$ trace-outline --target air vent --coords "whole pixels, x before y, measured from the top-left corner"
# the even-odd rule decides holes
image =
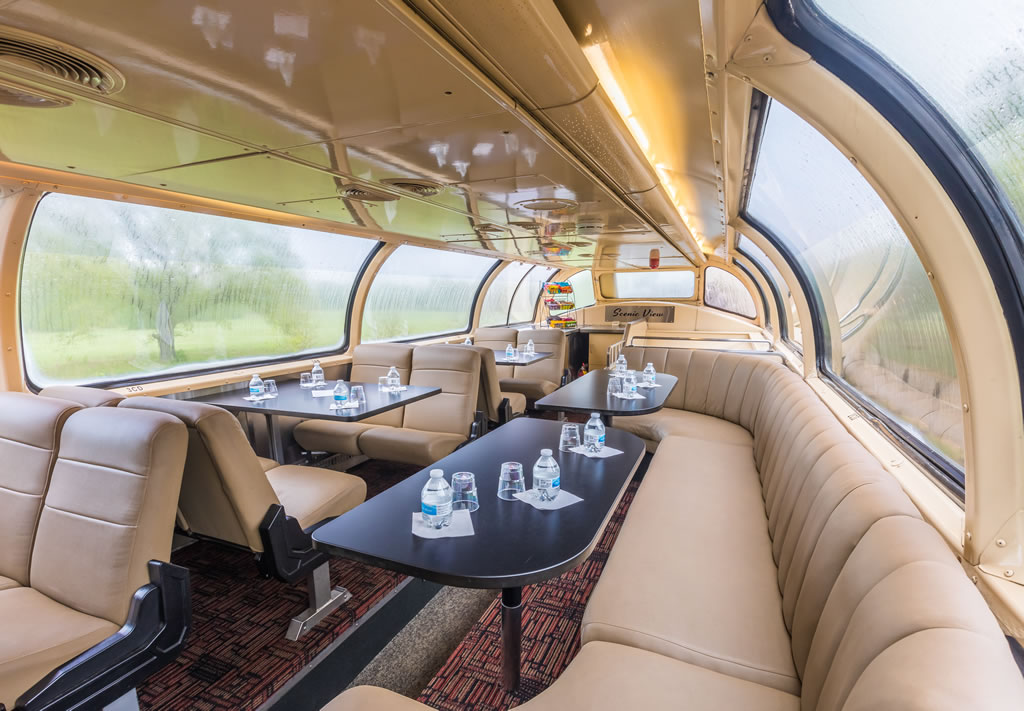
[[[398,196],[380,191],[360,185],[349,185],[345,186],[341,186],[338,191],[341,197],[362,202],[385,202],[399,200]]]
[[[432,197],[437,195],[444,190],[444,186],[433,181],[407,178],[393,178],[380,181],[393,187],[413,193],[421,197]]]
[[[579,205],[576,201],[563,198],[536,198],[516,203],[519,208],[535,211],[569,211],[578,209]]]
[[[509,223],[510,225],[523,230],[532,231],[538,231],[543,227],[543,223],[532,221],[514,221]]]
[[[577,234],[582,236],[593,235],[600,235],[604,228],[603,223],[577,223]]]
[[[124,87],[124,77],[112,66],[103,60],[85,51],[40,35],[8,27],[0,27],[0,70],[9,65],[39,75],[39,79],[52,80],[92,90],[103,95],[115,94]]]
[[[7,80],[0,79],[0,105],[18,106],[32,108],[55,108],[67,106],[72,103],[69,99],[46,93],[34,88],[27,87]]]
[[[480,223],[475,226],[476,230],[480,232],[490,233],[494,233],[505,232],[506,228],[500,226],[495,224],[489,223]]]

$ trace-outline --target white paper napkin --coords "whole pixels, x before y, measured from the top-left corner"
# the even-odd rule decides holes
[[[631,400],[639,399],[643,399],[646,397],[638,393],[612,393],[613,396],[620,399]]]
[[[661,387],[662,385],[658,383],[638,383],[638,388],[648,388]]]
[[[430,539],[470,536],[475,534],[469,510],[461,509],[453,511],[451,522],[449,526],[440,529],[436,529],[424,522],[420,511],[413,512],[411,532],[418,537]]]
[[[580,446],[569,449],[571,452],[584,455],[590,458],[608,458],[622,453],[622,450],[617,449],[605,446],[600,450],[596,452],[591,452],[587,450],[585,446]]]
[[[329,389],[317,390],[319,389],[312,390],[312,397],[331,397],[333,394],[333,390]]]
[[[527,503],[537,509],[544,510],[553,510],[563,508],[584,500],[564,489],[560,489],[558,496],[552,501],[542,501],[536,489],[531,489],[526,491],[515,494],[515,498]]]

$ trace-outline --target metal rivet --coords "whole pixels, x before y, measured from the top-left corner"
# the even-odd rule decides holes
[[[997,539],[996,544],[999,547],[1005,547],[1007,542],[1003,539]]]
[[[764,55],[762,59],[763,63],[769,63],[773,60],[772,59],[771,55]]]
[[[965,403],[964,402],[963,407],[964,412],[968,412],[969,410],[969,404]]]
[[[972,532],[968,531],[967,530],[966,535],[967,540],[971,540],[973,536]]]
[[[753,37],[754,36],[747,34],[744,38],[744,42],[748,42],[752,41]]]
[[[932,272],[928,271],[929,272],[926,272],[928,278],[930,279],[934,279],[934,275]]]
[[[978,576],[976,575],[972,575],[971,578],[972,582],[976,584],[978,583]]]
[[[1004,571],[1004,576],[1007,577],[1011,577],[1014,575],[1014,571],[1009,569],[1008,569]]]

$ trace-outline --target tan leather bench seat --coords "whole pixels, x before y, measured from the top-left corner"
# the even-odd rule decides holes
[[[402,428],[375,427],[364,432],[359,438],[360,448],[365,455],[371,458],[426,466],[450,454],[461,444],[467,440],[467,435]]]
[[[19,586],[21,584],[11,578],[0,576],[0,590],[3,590]]]
[[[289,465],[282,465],[266,470],[267,479],[288,515],[297,519],[300,526],[305,529],[325,519],[335,517],[356,507],[366,499],[366,482],[358,477],[325,468]]]
[[[537,328],[517,331],[517,347],[521,350],[525,347],[529,340],[533,340],[537,351],[554,353],[551,357],[526,366],[515,366],[512,377],[501,376],[500,389],[504,392],[520,393],[529,401],[536,401],[551,393],[560,386],[566,359],[566,337],[564,332],[556,328]]]
[[[664,408],[659,411],[645,415],[613,418],[612,426],[637,435],[647,443],[649,451],[654,451],[661,440],[676,435],[707,439],[722,443],[752,446],[753,440],[749,432],[743,428],[723,419],[689,411],[670,408]]]
[[[100,388],[68,385],[56,385],[43,388],[38,394],[43,397],[59,399],[75,403],[85,407],[113,407],[124,400],[124,396],[118,393]]]

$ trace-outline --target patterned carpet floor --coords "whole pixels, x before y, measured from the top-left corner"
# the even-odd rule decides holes
[[[549,686],[562,672],[579,650],[580,642],[580,625],[587,601],[603,569],[639,484],[635,480],[626,491],[593,553],[583,564],[546,583],[527,587],[523,593],[523,610],[522,667],[520,688],[514,693],[506,693],[501,682],[500,599],[494,601],[421,694],[419,700],[435,708],[450,711],[487,711],[512,707],[531,698]]]

